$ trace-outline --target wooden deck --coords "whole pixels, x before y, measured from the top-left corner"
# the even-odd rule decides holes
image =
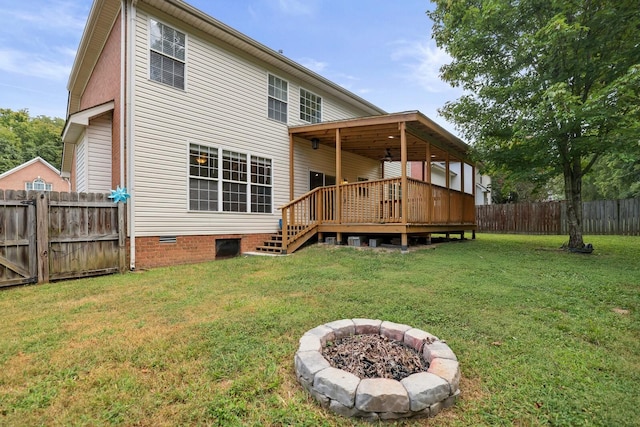
[[[317,188],[282,207],[282,249],[284,253],[291,253],[316,234],[321,233],[336,233],[340,241],[342,234],[396,234],[400,236],[405,248],[408,235],[428,235],[432,233],[459,232],[476,229],[474,199],[473,195],[427,183],[416,179],[406,178],[406,190],[402,185],[402,177],[372,181],[368,181]]]

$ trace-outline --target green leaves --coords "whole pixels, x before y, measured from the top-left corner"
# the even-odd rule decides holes
[[[453,85],[464,88],[469,94],[444,106],[441,112],[448,120],[455,122],[465,138],[474,144],[477,159],[482,161],[489,173],[499,173],[507,179],[549,178],[560,173],[564,176],[566,197],[576,204],[573,211],[580,212],[582,177],[607,153],[635,152],[635,145],[640,139],[640,11],[635,0],[566,1],[562,0],[433,0],[437,8],[428,14],[434,21],[433,36],[439,46],[450,54],[453,61],[442,68],[441,78]],[[577,233],[581,232],[580,217],[569,219]]]
[[[27,110],[14,111],[0,108],[0,173],[5,172],[37,156],[41,157],[56,167],[60,167],[62,152],[61,134],[64,124],[64,120],[59,118],[52,118],[45,116],[30,117]]]

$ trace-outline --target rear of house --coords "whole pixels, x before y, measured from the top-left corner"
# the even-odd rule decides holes
[[[131,269],[212,259],[216,257],[216,241],[239,241],[241,251],[251,250],[277,229],[280,216],[279,207],[289,201],[289,140],[288,126],[380,114],[382,110],[283,56],[180,1],[142,0],[134,3],[111,0],[96,0],[93,5],[69,81],[70,101],[64,140],[63,174],[70,176],[75,191],[106,192],[117,187],[126,187],[131,196],[128,206]],[[335,176],[334,153],[329,149],[314,150],[309,146],[295,151],[297,195],[308,191],[310,175]],[[353,158],[352,179],[380,177],[380,163],[374,160]]]

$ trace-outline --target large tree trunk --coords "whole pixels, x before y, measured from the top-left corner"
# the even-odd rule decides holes
[[[580,159],[576,159],[572,164],[566,164],[564,168],[565,192],[567,203],[567,215],[569,234],[569,241],[568,248],[573,249],[575,248],[580,249],[584,247],[582,231],[582,200],[581,193],[582,171]]]

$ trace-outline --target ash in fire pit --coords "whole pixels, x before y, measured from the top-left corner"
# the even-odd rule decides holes
[[[460,393],[459,388],[460,372],[457,358],[445,342],[424,331],[400,324],[378,320],[364,319],[347,319],[331,322],[314,328],[303,335],[295,359],[296,374],[300,383],[323,406],[343,416],[366,418],[372,420],[435,416],[441,410],[455,404]]]
[[[346,337],[334,343],[329,343],[323,348],[322,353],[332,366],[353,374],[360,378],[387,378],[399,381],[415,373],[427,371],[428,365],[415,350],[385,336],[373,334],[357,335]]]

